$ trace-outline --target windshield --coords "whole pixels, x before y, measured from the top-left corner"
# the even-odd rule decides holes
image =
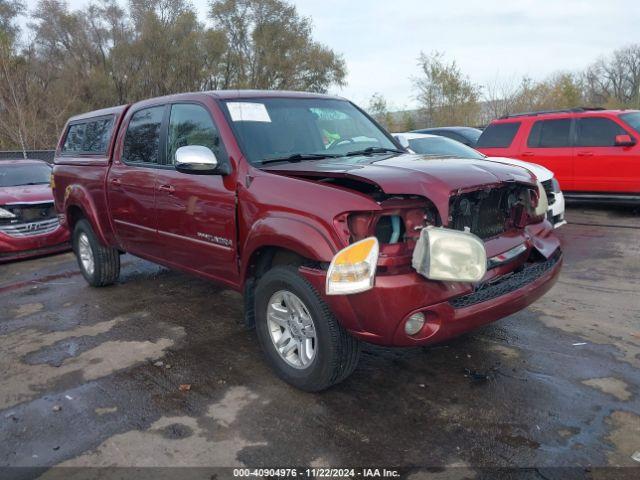
[[[8,187],[25,185],[46,184],[50,183],[51,169],[48,165],[44,164],[26,164],[0,165],[0,187]]]
[[[630,113],[620,114],[620,118],[633,128],[636,132],[640,133],[640,112],[632,112]]]
[[[289,98],[265,98],[259,99],[236,100],[224,102],[241,148],[249,161],[255,165],[270,160],[290,157],[296,155],[339,156],[369,148],[397,149],[396,145],[372,122],[360,111],[347,101],[329,99]]]
[[[414,152],[422,154],[451,156],[462,158],[483,159],[486,158],[477,151],[459,142],[443,137],[437,137],[425,137],[409,139],[409,146]]]

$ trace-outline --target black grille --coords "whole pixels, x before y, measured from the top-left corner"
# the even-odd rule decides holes
[[[2,208],[9,211],[15,215],[15,218],[11,219],[6,219],[1,223],[6,224],[10,224],[31,222],[35,222],[53,218],[56,217],[56,213],[53,202],[45,202],[47,203],[31,204],[9,205],[2,206]]]
[[[514,225],[525,207],[523,198],[528,200],[527,187],[514,184],[501,187],[481,190],[465,193],[451,198],[450,205],[450,227],[462,231],[469,227],[470,232],[483,239],[493,237],[501,234]]]
[[[543,182],[541,182],[547,196],[548,200],[548,204],[551,205],[556,202],[555,201],[555,197],[553,184],[552,179]]]
[[[462,308],[467,307],[499,297],[519,289],[536,280],[553,267],[560,259],[562,254],[559,248],[550,258],[544,261],[526,264],[519,270],[507,276],[503,277],[498,281],[494,283],[478,285],[476,292],[448,301],[455,308]]]

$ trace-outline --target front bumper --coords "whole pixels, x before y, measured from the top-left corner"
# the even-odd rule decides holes
[[[557,240],[552,236],[532,238],[525,258],[535,255],[541,258],[540,262],[527,263],[523,260],[519,267],[520,273],[505,274],[479,291],[469,283],[430,281],[415,272],[397,275],[380,275],[376,277],[374,286],[371,290],[354,295],[324,296],[325,272],[317,269],[301,268],[301,272],[322,296],[344,328],[356,337],[364,341],[385,346],[414,346],[438,343],[498,320],[525,308],[546,293],[556,283],[562,264],[562,254]],[[405,333],[404,326],[408,316],[421,311],[426,317],[425,325],[416,335],[410,336]]]
[[[0,263],[5,263],[11,261],[66,251],[71,249],[70,239],[70,235],[67,228],[60,226],[51,232],[43,234],[20,237],[11,236],[0,232]]]

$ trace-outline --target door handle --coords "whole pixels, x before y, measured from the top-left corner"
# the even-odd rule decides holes
[[[534,156],[534,153],[532,152],[524,152],[523,151],[522,156],[526,157],[530,157]]]
[[[166,184],[164,185],[160,185],[158,188],[158,190],[170,193],[172,193],[176,190],[175,189],[173,185]]]
[[[121,180],[118,178],[112,178],[111,181],[112,184],[115,185],[121,185]]]
[[[587,157],[592,156],[595,154],[592,152],[578,152],[577,154],[578,156]]]

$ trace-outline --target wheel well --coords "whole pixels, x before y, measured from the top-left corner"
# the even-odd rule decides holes
[[[67,213],[67,222],[70,230],[72,233],[75,226],[78,221],[85,217],[84,213],[80,207],[73,205],[68,208]]]
[[[319,262],[306,258],[296,252],[281,247],[269,246],[265,246],[253,252],[249,260],[245,276],[243,302],[244,300],[244,323],[248,328],[252,328],[255,324],[254,299],[254,292],[257,281],[263,275],[270,269],[279,265],[292,265],[298,267],[303,265],[308,266],[320,266]]]
[[[288,265],[299,266],[309,264],[314,262],[306,258],[291,250],[279,247],[267,246],[257,250],[251,255],[246,272],[246,278],[251,278],[258,279],[271,268],[278,265]]]

